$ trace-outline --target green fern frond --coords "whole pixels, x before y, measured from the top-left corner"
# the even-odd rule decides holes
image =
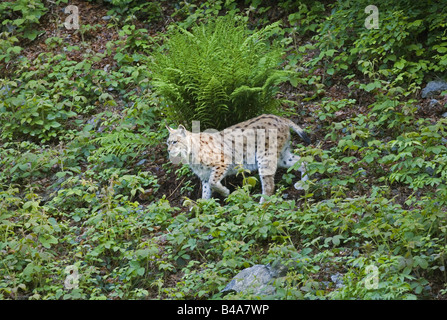
[[[113,154],[119,156],[125,154],[129,154],[134,152],[138,154],[139,153],[150,144],[150,140],[145,139],[139,134],[126,130],[120,130],[112,132],[101,137],[96,138],[92,140],[93,143],[99,145],[99,147],[94,154],[97,156],[103,156],[109,154]]]
[[[171,29],[168,39],[160,50],[153,53],[153,63],[151,67],[154,76],[153,80],[154,88],[164,99],[166,112],[172,120],[189,127],[193,120],[200,120],[202,129],[214,128],[219,130],[269,110],[274,111],[278,83],[287,80],[278,69],[284,52],[278,44],[269,40],[279,29],[277,23],[260,30],[252,31],[233,16],[224,16],[200,25],[196,25],[189,30],[179,28]]]

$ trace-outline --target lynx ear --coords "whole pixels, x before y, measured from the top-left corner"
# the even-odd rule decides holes
[[[171,134],[174,130],[175,131],[176,130],[172,128],[167,125],[166,126],[166,127]]]
[[[186,136],[186,131],[187,131],[185,127],[183,125],[179,125],[177,129],[182,136]]]

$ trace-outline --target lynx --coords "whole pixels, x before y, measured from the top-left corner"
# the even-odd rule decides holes
[[[214,190],[225,197],[229,195],[229,189],[222,185],[221,181],[224,177],[236,174],[238,166],[242,165],[244,169],[252,170],[258,170],[262,186],[262,195],[272,195],[274,191],[274,176],[278,167],[289,168],[301,158],[292,153],[290,147],[290,128],[294,130],[306,144],[310,143],[309,138],[301,128],[290,120],[273,115],[262,115],[232,126],[222,131],[189,132],[182,124],[176,129],[168,127],[170,135],[167,141],[169,155],[171,162],[176,163],[182,162],[188,164],[193,171],[200,179],[202,183],[202,198],[209,199]],[[305,165],[303,163],[299,169],[301,173],[301,181],[307,180]],[[302,189],[299,182],[294,188]],[[265,198],[261,197],[261,204]]]

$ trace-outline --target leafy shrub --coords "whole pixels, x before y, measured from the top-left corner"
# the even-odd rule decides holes
[[[274,97],[278,91],[277,84],[286,79],[286,74],[278,69],[283,51],[277,43],[270,44],[269,40],[278,29],[278,24],[274,24],[258,31],[252,32],[233,16],[225,16],[193,27],[191,32],[181,28],[172,28],[168,34],[166,42],[154,55],[152,66],[155,89],[159,95],[165,98],[165,112],[175,121],[188,125],[193,120],[199,120],[205,129],[210,127],[221,129],[264,112],[272,112],[279,103]]]
[[[345,74],[354,68],[365,74],[370,71],[369,66],[382,78],[400,84],[411,82],[420,84],[429,72],[445,73],[447,63],[445,27],[446,14],[443,5],[439,3],[409,2],[405,0],[395,1],[381,1],[377,6],[379,13],[379,29],[367,29],[364,23],[370,13],[365,13],[365,8],[372,3],[363,1],[345,2],[336,1],[333,5],[333,13],[320,27],[314,39],[318,41],[317,47],[321,50],[319,57],[313,60],[312,64],[324,64],[326,71],[330,76],[336,73]]]
[[[18,0],[16,1],[3,1],[0,5],[0,19],[2,22],[2,26],[0,30],[5,31],[12,32],[30,40],[34,40],[42,32],[34,27],[38,24],[40,19],[48,10],[45,6],[42,1],[36,0]]]
[[[13,138],[14,135],[23,134],[29,136],[38,138],[42,143],[56,137],[63,122],[77,114],[74,111],[64,110],[64,105],[61,103],[54,104],[51,100],[34,97],[26,98],[20,97],[16,97],[3,102],[1,108],[3,112],[0,118],[5,123],[2,130],[4,137]]]
[[[3,180],[23,183],[39,179],[52,171],[52,167],[57,165],[60,161],[57,150],[47,149],[27,141],[24,141],[20,143],[11,142],[3,144],[1,148],[2,157],[0,160],[0,169],[2,170],[2,174],[0,177],[0,182]]]
[[[447,153],[447,147],[439,142],[446,137],[445,126],[446,120],[441,120],[434,125],[422,126],[420,132],[414,132],[404,133],[388,143],[389,149],[389,154],[380,159],[378,163],[390,165],[390,171],[388,177],[389,182],[401,182],[407,184],[413,189],[417,189],[429,186],[437,186],[447,181],[447,169],[446,165]]]
[[[150,2],[142,0],[105,0],[113,6],[109,12],[109,13],[119,17],[121,16],[130,16],[134,15],[138,20],[143,21],[150,23],[157,20],[161,18],[162,14],[161,4],[158,2]]]
[[[7,63],[17,56],[22,50],[23,49],[19,46],[13,45],[18,42],[19,42],[18,38],[14,36],[7,32],[4,32],[0,33],[0,52],[2,53],[0,56],[0,61],[3,61]]]

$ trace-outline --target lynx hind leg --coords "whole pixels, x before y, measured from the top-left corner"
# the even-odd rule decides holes
[[[217,192],[223,196],[228,196],[230,192],[228,188],[227,188],[221,184],[221,181],[224,177],[228,169],[228,167],[222,166],[219,167],[212,170],[208,184],[209,189],[209,199],[211,196],[211,191],[215,191]]]
[[[279,166],[283,167],[284,168],[289,168],[294,165],[294,164],[300,160],[300,157],[292,153],[291,152],[289,147],[286,147],[281,154],[281,156],[279,162]],[[304,183],[307,179],[308,181],[308,177],[305,173],[307,169],[306,167],[306,163],[303,162],[298,170],[301,172],[301,181],[296,182],[294,185],[295,189],[299,190],[303,190],[303,181]]]

